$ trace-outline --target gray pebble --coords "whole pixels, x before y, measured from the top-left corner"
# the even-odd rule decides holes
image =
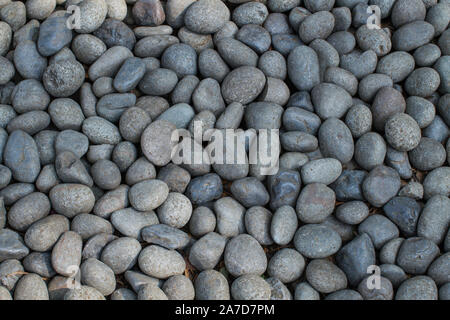
[[[423,137],[420,141],[419,145],[413,150],[408,153],[410,161],[413,167],[419,170],[425,171],[429,171],[441,166],[445,163],[446,155],[445,149],[442,144],[435,140],[427,137]]]
[[[163,120],[159,120],[152,123],[146,128],[142,134],[141,139],[141,147],[144,154],[153,164],[160,166],[166,165],[170,160],[171,156],[172,148],[174,144],[171,140],[172,131],[176,129],[175,125],[167,121]]]
[[[9,229],[0,229],[0,262],[10,259],[21,259],[29,254],[29,249],[25,245],[21,236],[17,233]]]
[[[201,0],[194,3],[188,7],[184,14],[184,22],[186,27],[195,32],[202,34],[210,34],[219,31],[228,20],[230,20],[230,12],[227,6],[222,1],[216,0]]]
[[[234,10],[233,9],[232,19],[236,24],[237,26],[241,27],[247,24],[255,24],[260,25],[264,23],[269,14],[267,7],[262,3],[254,2],[249,3],[245,3],[239,6]]]
[[[345,123],[338,119],[334,118],[329,118],[322,124],[319,130],[319,142],[321,151],[324,156],[334,158],[338,160],[342,163],[347,163],[352,159],[354,152],[354,145],[352,135]]]
[[[450,264],[450,253],[446,253],[441,256],[435,260],[434,261],[429,267],[427,273],[434,280],[437,285],[444,285],[447,281],[448,283],[448,279]]]
[[[49,300],[49,297],[46,283],[44,281],[40,276],[36,274],[31,273],[23,276],[18,282],[14,291],[14,300]]]
[[[188,171],[174,164],[170,163],[159,170],[157,178],[160,180],[165,182],[168,186],[170,191],[175,192],[184,193],[191,179],[191,177]],[[154,171],[149,171],[149,178],[153,178],[152,176]],[[141,181],[141,178],[138,179]]]
[[[392,39],[393,48],[398,51],[411,51],[424,45],[430,42],[434,35],[435,31],[433,25],[427,22],[423,21],[415,21],[406,24],[397,29],[393,34]]]
[[[420,216],[417,227],[417,235],[431,240],[437,244],[439,244],[444,240],[446,233],[446,229],[450,221],[450,217],[448,208],[450,207],[450,202],[449,198],[441,195],[436,195],[429,199],[425,205]]]
[[[48,66],[43,75],[43,84],[47,91],[54,97],[68,97],[75,93],[83,84],[85,77],[85,72],[83,66],[77,61],[73,59],[66,59],[68,60],[56,61]]]
[[[306,268],[306,278],[313,288],[322,293],[331,293],[343,289],[347,287],[347,278],[344,272],[331,262],[327,260],[323,259],[315,259],[308,264]]]
[[[174,36],[170,35],[153,35],[144,38],[138,41],[135,46],[134,49],[135,56],[143,58],[152,57],[159,58],[164,51],[164,50],[174,44],[179,43],[179,39]]]
[[[233,102],[238,102],[243,104],[247,104],[255,100],[258,95],[263,91],[266,80],[264,74],[259,69],[252,67],[245,66],[236,69],[229,73],[222,82],[222,94],[224,99],[227,104]]]
[[[26,133],[20,130],[16,130],[10,134],[4,150],[4,163],[12,172],[14,179],[21,182],[34,182],[39,174],[41,166],[40,165],[38,151],[35,141]]]
[[[336,218],[343,222],[347,224],[353,225],[357,225],[364,221],[369,215],[369,209],[365,203],[361,201],[349,201],[337,207],[336,212]]]
[[[359,285],[358,290],[362,297],[366,300],[393,300],[394,293],[393,286],[391,282],[388,278],[381,276],[379,280],[379,288],[374,289],[368,288],[368,283],[369,279],[363,279]]]
[[[394,264],[384,264],[380,266],[381,275],[389,280],[392,284],[394,288],[398,288],[404,281],[408,279],[407,275],[406,274],[401,268]]]
[[[44,217],[48,215],[50,211],[50,202],[48,198],[44,193],[34,192],[20,199],[11,206],[8,212],[8,222],[10,226],[16,230],[21,231],[25,231],[30,225]]]
[[[214,269],[219,262],[222,256],[226,243],[226,238],[214,232],[212,232],[207,234],[195,242],[190,249],[189,254],[189,261],[196,269],[201,271],[210,269]]]
[[[270,198],[269,194],[264,186],[260,181],[255,178],[251,177],[247,177],[242,179],[236,180],[232,183],[231,187],[231,191],[234,197],[246,207],[259,206],[265,205],[269,202]]]
[[[337,252],[341,246],[341,238],[337,232],[330,228],[322,225],[309,224],[299,228],[295,234],[294,243],[296,249],[303,255],[308,258],[312,259],[325,258],[330,256]]]
[[[367,75],[372,73],[376,70],[378,58],[376,53],[371,50],[365,51],[355,50],[340,57],[340,67],[350,72],[359,80],[363,79]]]
[[[73,39],[71,48],[77,59],[81,62],[89,65],[95,62],[107,49],[106,44],[100,39],[93,35],[89,34],[80,34]]]
[[[245,208],[238,202],[234,198],[228,197],[224,197],[214,202],[214,211],[216,215],[213,222],[215,222],[217,217],[217,232],[225,237],[233,237],[245,232],[245,222],[244,218],[245,214]],[[205,210],[201,211],[209,212]],[[211,216],[210,220],[213,218]]]
[[[139,256],[138,262],[141,270],[148,275],[160,279],[166,279],[174,275],[182,274],[185,269],[185,262],[182,256],[176,251],[163,248],[156,245],[151,245],[143,249]]]
[[[337,265],[344,271],[347,276],[350,285],[357,286],[367,274],[367,268],[376,263],[376,258],[375,249],[369,236],[365,232],[355,238],[340,249],[336,256]]]
[[[69,230],[69,222],[67,218],[61,215],[52,214],[38,221],[31,225],[26,232],[24,238],[26,245],[31,249],[35,251],[43,252],[47,251],[52,248],[59,238],[61,234]]]
[[[236,277],[248,274],[260,275],[264,273],[267,267],[267,258],[262,248],[256,239],[247,234],[242,234],[231,239],[227,244],[224,255],[225,263],[226,268],[232,275]]]
[[[370,172],[364,181],[362,187],[363,192],[365,197],[373,206],[380,207],[387,203],[390,199],[396,195],[400,188],[400,178],[398,174],[394,169],[382,165],[374,168]]]
[[[399,236],[399,231],[395,224],[382,215],[376,214],[370,216],[361,223],[358,227],[358,233],[367,233],[371,238],[372,242],[376,249],[380,249],[385,243]]]
[[[149,211],[154,209],[160,206],[167,198],[169,194],[169,190],[166,184],[160,180],[154,179],[148,179],[150,180],[145,180],[134,185],[130,188],[129,195],[129,200],[132,207],[136,209],[142,211]],[[148,196],[149,194],[153,195],[149,198]]]
[[[106,245],[112,241],[117,239],[118,237],[111,234],[105,233],[98,233],[87,240],[84,245],[82,253],[82,258],[83,260],[91,258],[100,259],[102,251]]]
[[[161,222],[176,228],[181,228],[187,224],[191,216],[192,212],[192,205],[188,198],[184,195],[180,193],[174,192],[168,193],[164,193],[169,190],[167,186],[164,182],[155,179],[161,186],[158,185],[159,190],[155,188],[156,184],[154,184],[153,188],[150,193],[155,194],[160,192],[160,195],[156,195],[157,199],[159,196],[158,202],[151,206],[153,207],[158,206],[159,200],[160,199],[165,202],[157,209],[158,217]],[[133,202],[130,197],[130,201],[133,205]]]
[[[417,222],[421,211],[420,205],[413,199],[406,197],[394,197],[385,205],[384,205],[383,209],[387,217],[394,222],[405,235],[409,237],[415,234]]]
[[[67,183],[58,185],[51,189],[49,196],[54,210],[59,213],[71,218],[80,213],[88,213],[93,209],[95,200],[94,195],[89,187],[84,185],[78,184],[73,184]]]
[[[34,184],[24,183],[13,183],[4,188],[0,191],[0,197],[3,197],[5,205],[9,206],[21,198],[31,193],[35,190],[35,188]]]
[[[302,190],[296,204],[296,211],[299,219],[305,223],[318,223],[322,222],[333,212],[335,204],[335,194],[332,189],[323,184],[317,183],[313,183],[305,186]]]
[[[111,222],[115,229],[125,236],[141,240],[141,230],[146,227],[152,225],[159,223],[158,219],[155,213],[150,211],[145,212],[137,211],[131,208],[124,208],[116,211],[112,213],[111,218]],[[146,240],[145,236],[143,232],[144,240]]]
[[[72,220],[71,229],[76,232],[81,236],[83,240],[85,240],[97,234],[101,233],[105,233],[112,234],[113,232],[113,228],[110,222],[107,220],[92,214],[81,213],[83,214],[79,214]]]
[[[315,51],[309,47],[303,46],[299,46],[292,51],[289,55],[288,60],[288,71],[289,77],[295,87],[299,90],[305,90],[309,91],[316,85],[320,82],[319,66],[319,62],[318,57]]]
[[[114,46],[105,51],[89,68],[88,73],[90,81],[94,81],[101,77],[113,77],[127,58],[132,57],[132,52],[128,48],[121,46]]]
[[[418,48],[414,51],[414,55],[415,63],[420,67],[429,67],[433,65],[441,56],[441,49],[436,45],[431,43],[422,46]]]
[[[78,268],[81,262],[82,248],[82,239],[78,233],[71,231],[65,231],[61,236],[55,244],[52,250],[51,260],[54,270],[59,274],[64,276],[71,277],[75,276],[78,271]]]
[[[194,282],[196,299],[201,300],[229,300],[230,298],[229,285],[227,280],[222,273],[214,270],[206,270],[199,273]]]
[[[206,234],[215,230],[216,224],[216,218],[213,212],[209,208],[205,207],[198,207],[194,209],[189,223],[189,230],[192,235],[196,237],[200,237]]]
[[[430,277],[424,276],[417,276],[412,278],[405,280],[400,286],[397,291],[395,296],[395,300],[438,300],[438,290],[436,285],[434,281]]]
[[[72,30],[66,28],[66,16],[56,16],[56,15],[46,19],[39,27],[39,37],[37,43],[37,47],[41,55],[46,56],[52,56],[72,41]]]
[[[320,300],[320,296],[319,292],[314,289],[311,285],[306,282],[302,282],[295,286],[295,294],[294,296],[295,300]]]
[[[132,268],[137,262],[139,254],[141,251],[141,246],[137,240],[133,238],[123,237],[112,241],[104,248],[101,254],[101,261],[107,265],[113,270],[114,274],[120,274]]]
[[[102,262],[98,260],[93,258],[89,258],[83,262],[80,269],[81,275],[81,280],[84,285],[90,286],[96,289],[105,296],[107,296],[114,292],[116,285],[116,279],[113,271],[107,265]]]

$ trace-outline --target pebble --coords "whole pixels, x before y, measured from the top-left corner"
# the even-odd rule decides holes
[[[298,90],[304,90],[309,91],[318,84],[320,83],[319,59],[316,52],[312,49],[306,46],[299,46],[292,50],[288,57],[287,63],[288,69],[288,74],[290,79],[294,85]]]
[[[420,205],[413,199],[406,197],[402,197],[400,196],[392,198],[385,206],[384,204],[383,210],[388,218],[395,223],[404,234],[409,237],[415,234],[417,222],[421,211]]]
[[[363,183],[362,188],[364,196],[367,200],[371,204],[376,207],[380,207],[387,203],[388,201],[396,195],[400,188],[400,178],[398,174],[394,169],[382,165],[376,167],[370,171]]]
[[[263,24],[269,15],[267,7],[261,3],[256,2],[254,3],[245,3],[236,8],[233,12],[232,17],[233,22],[235,22],[238,27],[241,27],[248,24],[254,24],[259,25]]]
[[[117,46],[125,47],[132,50],[135,45],[136,41],[136,37],[130,27],[121,21],[114,19],[106,19],[101,25],[101,26],[94,31],[93,35],[101,40],[109,48]]]
[[[318,291],[317,291],[306,282],[300,282],[295,288],[295,297],[294,295],[295,300],[320,300],[320,295]]]
[[[210,232],[202,237],[194,243],[190,249],[189,254],[189,261],[196,269],[201,271],[210,269],[214,269],[219,262],[221,257],[223,253],[227,242],[226,238],[214,232]]]
[[[336,218],[343,222],[347,224],[353,225],[357,225],[363,222],[369,215],[369,209],[364,202],[355,200],[356,201],[350,201],[343,204],[339,206],[336,210]]]
[[[57,273],[64,276],[71,277],[75,276],[78,270],[81,261],[82,251],[82,240],[81,236],[77,233],[72,231],[65,231],[60,237],[53,247],[51,257],[52,266]]]
[[[249,274],[247,275],[243,275],[238,278],[232,283],[231,288],[231,293],[232,297],[236,300],[269,300],[271,296],[271,288],[268,282],[267,282],[262,278],[257,275]]]
[[[66,27],[66,18],[63,16],[53,16],[48,18],[43,22],[41,24],[39,28],[39,34],[37,42],[37,48],[40,54],[45,57],[52,56],[72,41],[72,31]]]
[[[267,265],[267,258],[262,248],[256,239],[247,234],[241,234],[229,240],[225,248],[224,257],[225,265],[227,269],[233,276],[237,277],[248,274],[262,275],[266,271]]]
[[[341,175],[342,171],[342,167],[341,163],[337,160],[332,158],[325,158],[311,161],[304,165],[301,169],[301,179],[304,184],[315,183],[321,183],[327,185],[332,183]]]
[[[323,259],[315,259],[308,264],[306,268],[306,278],[313,288],[322,293],[330,293],[346,288],[347,284],[347,278],[344,272],[331,262],[327,260]]]
[[[102,262],[98,260],[93,258],[89,258],[83,262],[80,268],[81,276],[81,280],[84,285],[87,285],[96,289],[105,296],[107,296],[114,292],[116,285],[116,280],[113,270],[106,265]]]
[[[47,287],[43,279],[39,275],[30,273],[32,274],[27,274],[22,277],[18,282],[14,291],[14,300],[49,300],[49,297]]]
[[[111,222],[115,229],[125,236],[141,240],[141,232],[144,239],[146,242],[146,233],[144,232],[144,228],[153,225],[158,224],[159,220],[154,212],[150,211],[143,212],[134,210],[133,208],[125,208],[113,212],[111,215]]]
[[[22,130],[14,130],[9,136],[3,153],[4,163],[10,169],[15,180],[22,182],[31,183],[35,181],[41,169],[39,158],[38,150],[35,142],[31,136]]]
[[[138,25],[149,26],[156,26],[160,25],[164,22],[165,18],[165,13],[162,5],[159,0],[138,0],[133,6],[132,11],[132,15],[135,21]]]
[[[396,300],[438,300],[438,290],[434,281],[430,277],[426,276],[415,276],[417,277],[410,278],[404,281],[399,287],[395,296]]]
[[[260,181],[253,177],[249,177],[233,181],[231,187],[231,191],[234,197],[246,207],[259,206],[264,206],[269,202],[270,196],[263,184]]]
[[[234,199],[230,197],[224,197],[214,202],[214,211],[216,215],[214,218],[215,225],[217,226],[217,232],[225,237],[233,237],[239,235],[245,231],[245,223],[244,219],[245,213],[245,208],[238,202]],[[202,212],[209,212],[202,209]],[[212,217],[209,219],[212,220]]]
[[[446,233],[445,229],[448,224],[450,219],[447,208],[450,206],[450,202],[449,198],[441,195],[435,195],[428,200],[425,205],[419,218],[417,226],[417,235],[432,240],[434,243],[439,244],[444,240]]]
[[[337,232],[330,228],[322,225],[311,224],[300,227],[295,234],[294,242],[295,248],[304,256],[311,259],[317,259],[329,257],[338,251],[341,246],[341,238]]]
[[[333,212],[335,203],[335,194],[332,189],[323,184],[317,183],[313,183],[305,186],[302,190],[298,198],[296,206],[296,211],[299,219],[305,223],[321,223]]]
[[[188,7],[184,14],[184,23],[187,28],[197,33],[204,34],[210,34],[219,31],[228,20],[230,20],[230,12],[227,6],[221,0],[199,0]]]
[[[323,155],[327,157],[334,158],[338,160],[342,163],[347,163],[352,159],[354,152],[354,144],[351,132],[344,122],[336,118],[330,118],[323,122],[319,130],[318,135],[320,149]]]
[[[403,238],[396,238],[391,240],[390,240],[381,248],[380,253],[380,262],[390,264],[394,264],[397,259],[398,249],[399,251],[400,247],[405,239]]]
[[[183,273],[185,269],[185,262],[182,256],[176,251],[163,248],[156,245],[150,245],[143,249],[139,256],[138,263],[141,270],[146,274],[152,277],[159,279],[166,279],[170,277],[175,275],[179,275]]]
[[[24,238],[25,244],[31,249],[35,251],[43,252],[47,251],[52,248],[59,238],[63,233],[69,230],[69,222],[67,218],[61,215],[52,214],[38,221],[31,225],[26,232]]]
[[[50,211],[50,202],[48,198],[45,194],[37,192],[33,192],[20,199],[11,206],[8,212],[8,222],[10,226],[16,230],[21,231],[26,231],[30,225],[44,217],[48,215]]]
[[[139,254],[140,254],[142,248],[140,244],[136,239],[127,237],[122,237],[108,243],[103,250],[101,254],[101,261],[110,267],[115,274],[120,274],[130,269],[137,263]]]
[[[75,184],[68,183],[57,185],[50,190],[49,196],[53,209],[58,213],[66,216],[71,218],[81,213],[89,213],[94,206],[95,202],[95,198],[93,193],[89,187],[81,184]]]
[[[351,286],[357,286],[367,274],[367,268],[376,263],[375,249],[369,235],[364,233],[355,238],[340,249],[336,256],[336,263],[345,273]]]
[[[417,169],[424,171],[428,171],[432,170],[441,166],[445,163],[446,155],[445,149],[442,144],[435,140],[427,137],[422,137],[418,146],[413,150],[408,153],[409,158],[412,166]]]
[[[175,144],[171,140],[172,131],[176,129],[175,125],[165,120],[158,120],[151,123],[143,132],[141,136],[141,147],[143,152],[147,159],[155,165],[160,166],[164,166],[170,161],[172,149]]]
[[[411,51],[420,47],[430,42],[433,37],[435,31],[433,25],[427,22],[423,21],[415,21],[406,24],[402,26],[395,31],[392,36],[392,44],[394,49],[398,51]]]
[[[225,278],[223,274],[217,271],[213,270],[206,270],[201,272],[200,272],[194,282],[196,299],[201,300],[230,300],[230,291],[227,279]]]
[[[371,238],[372,242],[376,249],[380,249],[385,243],[399,236],[399,231],[395,224],[390,220],[382,215],[378,214],[370,216],[361,223],[358,227],[359,233],[364,233],[368,234]]]

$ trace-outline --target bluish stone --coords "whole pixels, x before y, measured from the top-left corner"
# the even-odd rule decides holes
[[[220,178],[217,174],[212,173],[192,179],[188,186],[185,195],[195,204],[199,204],[208,202],[217,199],[222,195],[223,189],[222,183]]]
[[[383,209],[387,217],[394,222],[405,235],[409,237],[414,235],[416,232],[416,227],[417,223],[421,210],[420,206],[414,199],[407,197],[395,197],[388,202],[388,203],[384,205]]]
[[[67,17],[63,16],[54,16],[47,19],[40,25],[38,41],[38,49],[41,55],[46,56],[51,56],[58,52],[64,47],[70,43],[72,39],[72,30],[68,29],[66,25]]]
[[[115,88],[118,92],[125,92],[133,90],[138,84],[145,74],[146,70],[146,66],[144,61],[141,58],[131,57],[126,60],[120,68],[114,80],[113,84]]]
[[[299,172],[294,170],[280,169],[276,174],[269,177],[268,182],[268,187],[270,195],[270,205],[273,210],[275,210],[285,205],[290,205],[288,206],[294,207],[301,187],[301,180]]]

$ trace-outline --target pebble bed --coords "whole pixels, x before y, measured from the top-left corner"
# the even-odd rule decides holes
[[[0,1],[0,300],[232,300],[450,300],[450,0],[441,0],[50,0]],[[278,129],[281,146],[278,171],[271,175],[261,174],[259,163],[229,164],[174,164],[171,135],[176,128],[193,133],[197,122],[202,133],[209,129]],[[377,26],[371,9],[375,4],[380,9],[381,27]],[[208,143],[187,138],[206,150]],[[374,269],[378,285],[370,287]]]

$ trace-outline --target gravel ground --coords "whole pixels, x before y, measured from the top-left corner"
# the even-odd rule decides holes
[[[450,300],[450,0],[441,0],[52,0],[0,1],[0,300],[323,300]],[[232,139],[219,143],[223,134],[235,130],[247,134],[239,145],[244,155],[241,162],[218,162],[219,155],[236,147]],[[270,148],[274,169],[260,158],[254,158],[254,141],[263,141],[264,133],[275,133]],[[188,153],[193,149],[202,161],[194,164]]]

